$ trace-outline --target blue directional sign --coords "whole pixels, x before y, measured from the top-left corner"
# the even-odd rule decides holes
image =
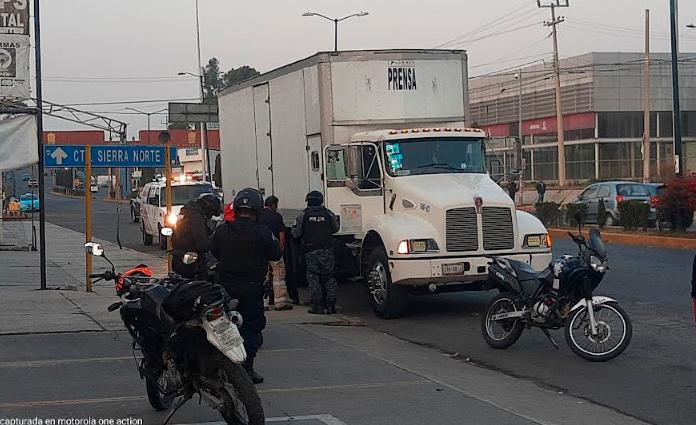
[[[118,167],[139,168],[150,168],[163,167],[165,163],[165,148],[161,146],[128,145],[102,146],[91,146],[91,158],[92,166],[96,168]],[[45,145],[44,150],[44,165],[48,168],[79,168],[85,166],[85,145]],[[175,146],[171,148],[172,165],[176,164],[177,158]]]

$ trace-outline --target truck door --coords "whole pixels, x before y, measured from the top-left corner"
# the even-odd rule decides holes
[[[357,143],[348,145],[330,145],[325,150],[325,168],[326,206],[340,216],[341,220],[340,234],[352,234],[361,239],[364,233],[364,217],[384,214],[384,206],[382,180],[382,169],[377,146],[370,143]]]
[[[257,167],[257,180],[259,189],[265,196],[273,193],[272,149],[272,134],[269,84],[267,83],[253,87],[253,93],[255,124]]]
[[[308,180],[308,191],[317,190],[322,191],[323,187],[322,177],[323,169],[321,162],[321,135],[307,136],[307,142]]]

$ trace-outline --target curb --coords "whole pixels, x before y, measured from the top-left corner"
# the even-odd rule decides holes
[[[602,236],[605,241],[612,243],[621,243],[630,245],[645,246],[652,246],[672,248],[691,249],[696,250],[696,238],[686,238],[651,235],[642,235],[619,233],[615,233],[602,231]],[[567,233],[570,229],[565,229],[552,228],[547,229],[553,238],[568,238]]]
[[[109,198],[105,198],[102,200],[103,202],[112,203],[129,204],[130,204],[130,200],[128,199],[121,199],[120,201],[115,199]]]
[[[84,199],[84,196],[80,196],[64,194],[64,193],[57,192],[50,190],[52,191],[46,191],[45,193],[61,197],[76,199]]]

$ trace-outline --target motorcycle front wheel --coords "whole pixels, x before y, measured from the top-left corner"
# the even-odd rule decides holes
[[[514,318],[499,320],[493,320],[494,316],[499,314],[516,312],[522,309],[522,307],[516,296],[511,293],[502,292],[491,300],[488,304],[484,314],[482,315],[481,328],[483,337],[487,344],[492,347],[498,349],[504,349],[509,347],[515,343],[521,335],[524,329],[524,324],[520,318]]]
[[[571,313],[566,322],[565,331],[566,342],[574,353],[580,357],[590,361],[600,362],[610,360],[621,354],[630,343],[632,336],[632,323],[626,312],[616,302],[610,302],[603,304],[593,306],[595,320],[597,324],[597,335],[592,335],[588,311],[586,305]]]
[[[218,352],[214,357],[218,366],[218,376],[225,389],[219,395],[223,402],[221,414],[226,423],[232,425],[264,425],[265,419],[263,408],[256,388],[243,368]]]

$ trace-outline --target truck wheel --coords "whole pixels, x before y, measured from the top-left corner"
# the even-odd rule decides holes
[[[296,287],[306,286],[306,270],[304,262],[304,254],[299,242],[293,238],[288,238],[285,250],[286,281],[289,285],[293,285]]]
[[[397,318],[402,314],[407,304],[407,295],[404,289],[392,283],[390,271],[389,272],[388,259],[386,253],[382,247],[378,247],[370,253],[368,263],[369,264],[366,277],[368,290],[370,295],[370,300],[374,311],[380,318],[387,319]]]
[[[146,246],[151,246],[153,243],[153,236],[146,233],[145,227],[143,222],[141,229],[143,240],[143,244]]]

